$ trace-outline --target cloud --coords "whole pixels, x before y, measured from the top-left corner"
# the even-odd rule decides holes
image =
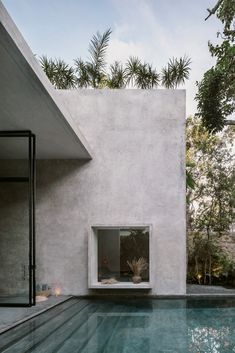
[[[109,58],[118,52],[121,57],[132,55],[141,55],[143,60],[147,60],[156,64],[162,61],[163,56],[170,51],[170,45],[167,40],[167,34],[165,29],[157,20],[154,12],[149,2],[150,1],[132,0],[126,1],[123,0],[119,1],[113,1],[115,9],[119,15],[119,21],[115,24],[110,45]],[[117,45],[120,52],[113,46]],[[131,50],[135,51],[132,54]]]
[[[203,74],[214,63],[207,49],[207,40],[216,40],[216,33],[221,25],[214,15],[205,23],[206,8],[212,8],[215,0],[199,0],[195,1],[181,0],[174,1],[158,0],[106,0],[98,1],[94,0],[82,1],[67,0],[59,2],[58,6],[54,7],[56,0],[50,2],[43,0],[39,3],[34,1],[22,0],[4,0],[16,21],[34,52],[40,55],[45,53],[49,56],[63,58],[72,65],[73,59],[79,56],[86,60],[88,58],[87,47],[92,34],[98,30],[102,31],[110,26],[113,30],[107,57],[109,63],[118,60],[125,63],[130,55],[136,56],[154,65],[159,72],[167,63],[169,58],[182,56],[186,53],[192,60],[192,69],[190,79],[185,86],[187,90],[187,114],[195,113],[196,108],[194,97],[197,90],[195,82],[201,79]],[[43,8],[47,8],[46,13]]]
[[[109,48],[108,50],[107,59],[108,63],[112,63],[116,60],[121,62],[124,63],[126,62],[129,56],[137,56],[143,58],[144,56],[144,50],[143,46],[139,43],[132,41],[124,41],[117,37],[114,37],[110,42]]]
[[[169,57],[179,57],[187,54],[192,60],[190,80],[186,83],[185,87],[187,90],[187,115],[195,113],[196,109],[196,103],[194,99],[197,90],[196,81],[201,79],[204,72],[212,66],[213,62],[208,51],[207,42],[209,38],[214,38],[217,30],[217,25],[215,20],[209,23],[204,23],[203,12],[203,8],[206,8],[206,4],[201,3],[199,7],[191,8],[186,6],[184,1],[182,0],[180,4],[182,8],[173,8],[170,16],[166,15],[166,11],[170,12],[170,5],[158,0],[158,7],[155,2],[150,0],[113,0],[113,6],[118,15],[118,20],[114,26],[108,54],[108,63],[118,60],[124,63],[131,54],[139,57],[144,61],[150,62],[157,67],[158,71],[167,64]],[[191,11],[191,18],[186,12]],[[195,16],[193,18],[193,12],[195,12]]]

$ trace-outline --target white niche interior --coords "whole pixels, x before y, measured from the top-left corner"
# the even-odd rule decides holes
[[[88,280],[89,284],[89,288],[95,288],[116,289],[120,288],[129,289],[151,289],[151,263],[150,248],[151,236],[150,232],[152,227],[143,225],[145,226],[92,226],[88,245],[89,253],[89,276]],[[131,264],[135,261],[143,261],[145,265],[139,276],[139,283],[135,283],[134,274],[127,262]]]

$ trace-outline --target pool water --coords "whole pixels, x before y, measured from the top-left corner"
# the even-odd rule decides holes
[[[79,299],[73,298],[5,333],[0,336],[0,352],[9,353],[57,353],[172,353],[235,353],[235,299],[208,300],[202,299],[198,300],[190,299],[108,299]]]

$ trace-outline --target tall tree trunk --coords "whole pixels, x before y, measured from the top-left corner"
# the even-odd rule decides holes
[[[207,284],[206,281],[207,267],[207,259],[206,257],[204,264],[204,285]]]
[[[211,285],[211,274],[212,276],[211,272],[212,268],[211,253],[209,255],[209,266],[208,270],[209,276],[209,285]]]

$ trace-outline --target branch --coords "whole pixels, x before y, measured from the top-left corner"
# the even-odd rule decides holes
[[[195,201],[199,198],[200,198],[201,195],[203,191],[203,189],[201,188],[198,194],[199,195],[196,195],[192,200],[191,198],[190,203],[194,202]]]
[[[225,120],[225,125],[235,125],[235,120]]]
[[[235,36],[235,30],[224,30],[224,34],[227,36]]]
[[[211,10],[209,9],[206,10],[210,13],[209,14],[205,19],[205,21],[213,14],[215,14],[219,7],[222,3],[223,0],[218,0],[216,4]]]

